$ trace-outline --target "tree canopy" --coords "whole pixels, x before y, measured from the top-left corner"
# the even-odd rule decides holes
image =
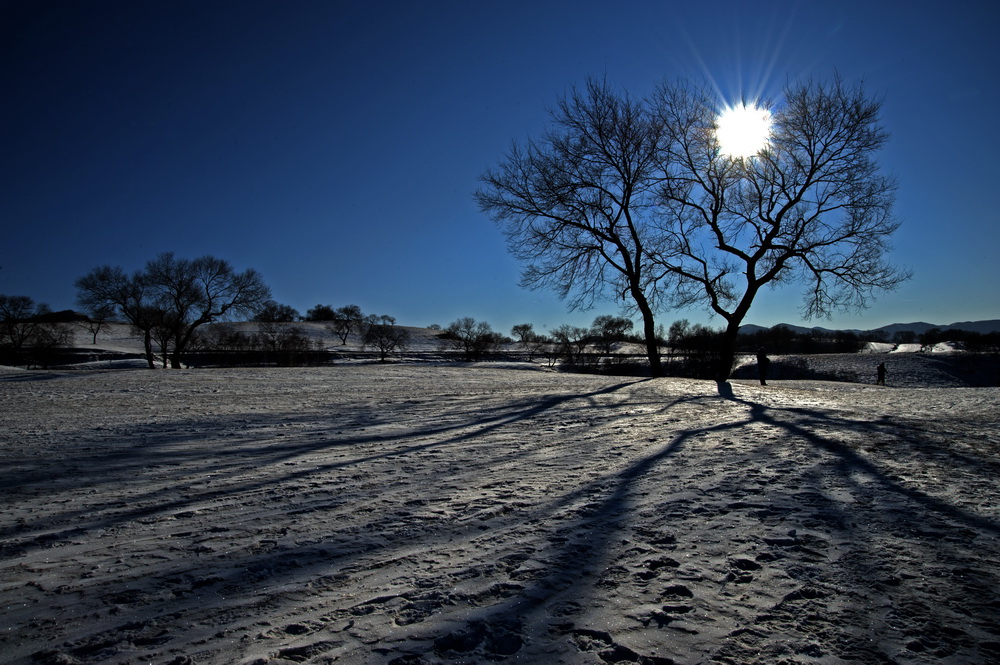
[[[152,340],[159,339],[165,355],[171,344],[170,362],[172,367],[179,368],[181,356],[190,343],[197,328],[207,323],[236,316],[250,316],[267,304],[271,294],[259,273],[251,269],[237,273],[228,261],[209,256],[191,260],[178,258],[171,252],[165,252],[147,263],[145,269],[128,275],[120,267],[100,266],[76,281],[79,303],[90,311],[113,307],[143,335],[148,363],[153,367]]]
[[[524,286],[553,288],[574,307],[587,308],[600,298],[624,301],[642,315],[647,352],[654,375],[660,374],[654,315],[663,308],[702,307],[726,321],[716,379],[726,380],[732,368],[737,332],[761,289],[791,283],[803,285],[803,316],[826,316],[837,310],[866,308],[876,293],[893,289],[909,275],[888,263],[889,239],[899,226],[892,214],[896,182],[880,172],[876,156],[889,137],[879,120],[881,101],[869,95],[862,85],[849,85],[836,76],[830,83],[809,82],[787,86],[781,100],[767,106],[761,117],[771,118],[766,139],[755,153],[729,154],[718,137],[720,101],[708,88],[685,81],[667,81],[642,100],[616,90],[605,81],[589,80],[585,90],[573,90],[554,110],[550,131],[523,147],[515,144],[497,168],[485,172],[476,200],[504,231],[511,252],[524,261]]]

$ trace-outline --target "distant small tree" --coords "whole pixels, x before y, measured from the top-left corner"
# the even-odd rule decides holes
[[[560,354],[568,365],[582,365],[584,351],[589,342],[589,331],[585,328],[564,324],[552,331],[552,338]]]
[[[835,353],[855,353],[861,350],[864,345],[861,336],[856,333],[849,331],[835,331],[833,335],[833,347],[832,351]]]
[[[690,332],[690,322],[686,319],[681,319],[673,322],[669,327],[667,335],[667,340],[671,348],[674,352],[682,350],[683,345]]]
[[[37,322],[32,319],[38,312],[35,306],[33,299],[27,296],[14,296],[0,295],[0,327],[5,338],[15,351],[20,351],[26,344],[38,326]]]
[[[171,350],[176,349],[175,332],[178,326],[178,319],[176,313],[160,308],[153,308],[148,311],[149,320],[151,324],[150,329],[151,338],[158,350],[164,369],[168,367]],[[193,336],[189,344],[194,340]]]
[[[114,307],[106,303],[102,303],[94,307],[90,308],[87,319],[81,325],[92,334],[92,344],[96,345],[96,340],[99,333],[114,315],[115,311]]]
[[[13,350],[16,356],[30,364],[34,362],[44,367],[50,365],[56,349],[69,346],[73,338],[71,327],[52,315],[50,308],[44,304],[40,304],[36,307],[32,298],[25,296],[12,296],[0,295],[0,346],[9,345]]]
[[[711,378],[720,366],[720,353],[722,349],[720,344],[723,333],[701,324],[690,324],[685,318],[674,322],[670,327],[669,338],[670,345],[675,352],[679,351],[684,356],[679,370],[682,375],[700,378]]]
[[[395,325],[396,321],[393,317],[386,315],[370,315],[364,319],[363,347],[377,349],[382,363],[386,362],[388,355],[397,351],[405,350],[409,343],[410,337],[409,332],[404,328]]]
[[[269,352],[274,352],[279,349],[285,336],[289,333],[289,328],[278,322],[261,322],[258,326],[256,336],[258,346],[263,350]]]
[[[878,329],[865,331],[862,335],[864,342],[874,342],[883,343],[888,341],[889,337],[888,333],[884,330]]]
[[[464,351],[466,361],[480,360],[488,354],[495,351],[503,341],[502,337],[491,329],[490,324],[484,321],[477,321],[471,317],[463,317],[451,323],[441,336],[445,344],[454,348]]]
[[[911,330],[902,330],[894,332],[892,340],[894,344],[913,344],[916,340],[916,333]]]
[[[741,333],[739,340],[740,345],[746,349],[754,352],[763,346],[769,353],[784,354],[791,353],[797,349],[804,352],[804,340],[808,339],[803,337],[787,326],[779,324],[771,328],[759,330],[753,333]]]
[[[46,322],[39,325],[33,332],[30,338],[30,352],[36,363],[40,364],[43,368],[47,368],[58,355],[58,350],[63,349],[71,345],[73,338],[73,333],[69,324],[58,322]]]
[[[294,366],[308,364],[322,358],[322,345],[314,342],[303,328],[286,322],[262,322],[253,334],[246,333],[229,324],[220,324],[209,326],[205,332],[198,335],[201,339],[200,349],[220,353],[222,362],[229,365],[247,363],[262,363],[280,366]]]
[[[197,337],[199,350],[215,351],[233,355],[247,352],[255,349],[261,342],[245,332],[239,330],[229,323],[211,325]],[[265,323],[261,326],[277,324]]]
[[[302,328],[298,326],[282,326],[271,339],[269,352],[273,354],[272,361],[279,365],[292,366],[305,364],[309,362],[313,351],[320,351],[321,347],[312,343]]]
[[[531,323],[525,323],[513,326],[511,332],[513,338],[527,351],[531,354],[537,353],[547,341],[545,337],[535,332]]]
[[[968,332],[964,342],[966,350],[971,352],[984,353],[988,352],[993,353],[1000,351],[1000,333],[994,331],[989,333]]]
[[[348,338],[353,331],[363,335],[366,317],[364,316],[360,307],[356,305],[348,305],[343,307],[338,308],[333,312],[332,325],[327,326],[327,330],[341,339],[342,345],[346,345]]]
[[[627,318],[608,315],[602,315],[595,318],[591,327],[590,332],[594,342],[604,355],[610,355],[616,346],[624,341],[633,326],[633,322]]]
[[[306,311],[305,321],[316,322],[334,321],[335,317],[334,309],[329,305],[316,304],[316,306]]]
[[[289,322],[293,322],[299,319],[299,312],[289,305],[280,304],[273,300],[268,300],[254,316],[253,320],[257,322],[268,322],[272,323]]]
[[[525,323],[514,325],[511,330],[511,336],[517,341],[522,344],[526,344],[534,339],[536,336],[531,323]]]

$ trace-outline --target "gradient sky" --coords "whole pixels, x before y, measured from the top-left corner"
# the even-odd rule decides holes
[[[503,235],[472,201],[480,173],[500,160],[512,141],[539,135],[557,98],[594,75],[642,96],[664,78],[708,79],[726,96],[777,95],[786,81],[841,76],[884,98],[884,123],[892,138],[880,161],[899,180],[894,262],[914,270],[914,279],[864,313],[812,320],[825,327],[864,328],[919,320],[939,324],[1000,317],[1000,236],[997,197],[1000,144],[1000,50],[995,34],[1000,8],[994,0],[937,2],[819,1],[505,1],[82,2],[26,0],[0,3],[0,294],[29,296],[58,310],[75,307],[74,280],[101,263],[136,269],[164,250],[189,258],[211,254],[261,272],[278,300],[303,312],[314,304],[359,305],[367,313],[391,314],[403,325],[445,324],[470,315],[505,333],[516,323],[531,322],[539,332],[566,323],[585,325],[614,306],[573,314],[553,294],[518,287],[520,265],[507,253]],[[802,323],[797,288],[761,296],[745,323]],[[660,320],[723,324],[698,310],[662,312]]]

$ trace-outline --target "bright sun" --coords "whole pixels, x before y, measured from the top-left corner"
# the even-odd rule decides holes
[[[732,158],[746,158],[757,154],[765,145],[769,138],[771,125],[771,113],[766,109],[753,105],[741,104],[724,108],[717,118],[716,134],[722,153]]]

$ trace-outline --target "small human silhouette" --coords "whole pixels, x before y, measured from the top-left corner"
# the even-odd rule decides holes
[[[876,369],[877,377],[876,384],[884,386],[885,384],[885,378],[887,373],[887,369],[884,362],[882,362],[877,365]]]
[[[770,361],[765,352],[763,346],[757,350],[757,362],[759,375],[760,385],[765,386],[767,385],[766,380],[768,368]]]

